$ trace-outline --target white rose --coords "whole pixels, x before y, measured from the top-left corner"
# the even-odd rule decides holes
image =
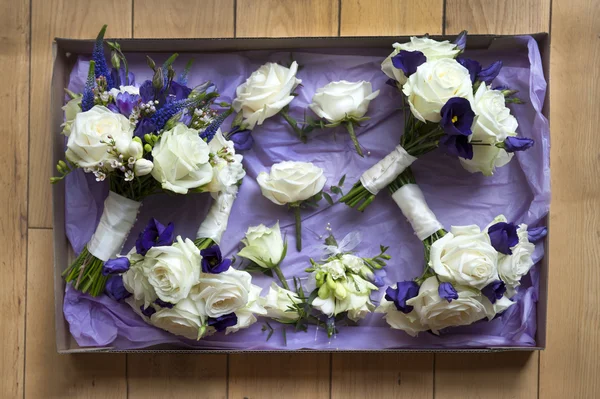
[[[473,155],[472,159],[459,158],[460,162],[464,169],[472,173],[480,172],[486,176],[492,176],[496,168],[506,165],[512,158],[514,154],[508,153],[503,149],[498,148],[493,145],[473,145]]]
[[[103,106],[95,106],[88,111],[78,113],[75,118],[71,126],[71,132],[69,136],[67,144],[66,157],[72,162],[83,168],[92,168],[97,167],[100,162],[105,163],[104,167],[109,168],[108,161],[116,158],[108,152],[109,146],[108,144],[109,136],[115,141],[117,148],[127,148],[132,140],[134,127],[127,118],[122,115],[112,112],[107,108]]]
[[[121,85],[117,90],[117,88],[113,88],[109,90],[109,94],[113,96],[112,97],[116,99],[117,95],[121,93],[128,93],[132,95],[139,95],[139,88],[131,85],[125,86]]]
[[[203,328],[205,316],[201,304],[195,302],[190,299],[186,298],[179,302],[172,308],[162,308],[151,316],[150,320],[153,325],[176,335],[182,336],[189,339],[200,339],[204,334],[205,329]]]
[[[407,305],[415,307],[413,311],[419,316],[421,324],[430,328],[434,333],[438,334],[440,330],[447,327],[469,325],[488,316],[486,306],[482,303],[483,297],[478,293],[469,288],[460,286],[453,286],[458,294],[458,299],[455,299],[450,302],[440,297],[438,293],[439,284],[436,276],[426,279],[421,286],[417,296],[408,300]]]
[[[248,297],[248,304],[235,312],[237,319],[237,323],[233,326],[226,328],[226,334],[234,333],[241,329],[247,328],[248,327],[257,321],[256,314],[265,315],[268,313],[261,303],[262,301],[260,294],[263,289],[255,285],[251,284]]]
[[[143,268],[143,262],[140,262],[132,265],[122,276],[125,289],[132,294],[136,302],[143,302],[144,308],[149,307],[158,297],[153,287],[149,282],[146,274]],[[144,261],[142,256],[134,257],[128,256],[132,262],[134,259],[138,261]]]
[[[176,240],[177,242],[170,246],[156,246],[151,248],[144,257],[143,268],[149,282],[154,288],[156,293],[161,300],[167,302],[174,304],[187,297],[191,289],[198,281],[200,273],[200,263],[202,258],[198,249],[191,240],[187,239],[184,241],[179,235]]]
[[[257,176],[257,181],[261,189],[263,195],[274,203],[280,205],[299,202],[310,198],[322,191],[326,181],[323,170],[311,163],[290,161],[285,161],[273,165],[269,174],[262,172]]]
[[[444,58],[454,58],[460,53],[460,49],[454,44],[448,41],[439,42],[435,40],[425,37],[420,38],[416,37],[411,37],[410,42],[406,43],[393,43],[394,50],[383,62],[381,66],[382,71],[390,78],[395,80],[403,85],[407,79],[402,70],[398,69],[394,67],[391,58],[397,55],[401,50],[408,51],[420,51],[425,56],[427,61],[432,61]]]
[[[302,81],[296,78],[296,74],[298,69],[298,64],[294,61],[289,69],[275,63],[268,63],[263,65],[256,71],[241,85],[236,90],[236,97],[233,102],[232,105],[236,112],[242,111],[245,123],[249,129],[253,129],[256,124],[261,125],[266,119],[275,115],[293,100],[292,92]]]
[[[532,257],[532,255],[535,249],[535,245],[528,242],[522,242],[511,248],[512,252],[512,255],[501,255],[501,256],[498,262],[498,273],[501,279],[505,282],[507,289],[507,294],[510,298],[516,294],[516,289],[520,284],[521,278],[526,275],[534,264]]]
[[[278,222],[269,229],[264,224],[249,227],[242,242],[246,246],[237,255],[252,261],[261,267],[268,268],[272,268],[279,265],[285,255],[286,245],[283,240]]]
[[[143,158],[141,158],[136,161],[134,165],[134,172],[136,176],[144,176],[152,172],[152,170],[154,166],[153,162]]]
[[[294,304],[299,304],[301,300],[296,293],[285,289],[273,282],[270,287],[268,292],[264,299],[264,306],[267,311],[267,316],[270,318],[289,321],[297,320],[299,316],[296,311],[290,310]]]
[[[71,128],[72,124],[77,114],[81,113],[81,106],[82,96],[77,97],[72,99],[65,104],[62,108],[65,114],[65,122],[60,126],[64,128],[62,132],[65,136],[70,136]]]
[[[392,328],[402,330],[411,336],[416,337],[419,332],[430,330],[428,326],[422,324],[419,317],[415,311],[406,314],[398,310],[394,304],[394,303],[384,298],[381,301],[380,306],[374,311],[377,313],[384,313],[384,318],[386,321]]]
[[[469,71],[455,60],[450,58],[443,58],[438,60],[422,64],[415,73],[410,76],[403,87],[403,92],[407,97],[412,112],[415,117],[422,121],[438,122],[442,119],[440,113],[442,108],[450,98],[459,97],[472,101],[473,99],[473,90],[471,81]]]
[[[202,303],[207,317],[217,318],[228,314],[237,312],[238,310],[247,306],[249,302],[249,297],[252,285],[251,282],[251,276],[246,272],[237,270],[230,267],[227,271],[217,274],[201,273],[199,283],[194,286],[190,294],[191,298]]]
[[[321,88],[317,89],[316,93],[313,97],[312,102],[309,106],[319,117],[327,120],[331,123],[337,123],[349,117],[358,119],[362,117],[366,114],[370,101],[378,96],[379,90],[373,92],[371,83],[364,81],[356,82],[339,81],[332,82]]]
[[[243,156],[235,153],[234,144],[233,142],[225,139],[219,128],[208,146],[210,151],[213,155],[212,160],[213,173],[212,180],[206,185],[202,187],[203,191],[214,193],[224,191],[233,186],[246,175],[245,171],[242,164]]]
[[[191,129],[182,124],[177,124],[174,128],[163,133],[151,152],[155,163],[151,175],[162,184],[163,189],[182,194],[186,194],[189,189],[197,188],[211,181],[212,177],[212,168],[209,162],[209,148],[205,141],[200,138],[197,130]]]
[[[431,247],[429,264],[438,275],[441,281],[459,284],[481,289],[493,281],[498,279],[497,265],[498,257],[497,251],[492,246],[488,235],[476,226],[453,226],[450,232],[433,243]]]

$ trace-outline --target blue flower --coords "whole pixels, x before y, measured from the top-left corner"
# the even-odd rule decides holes
[[[155,99],[155,90],[152,84],[152,80],[146,80],[140,85],[139,89],[139,93],[144,103],[148,103],[150,101],[154,101]]]
[[[457,37],[453,43],[457,46],[456,47],[462,51],[464,51],[466,47],[467,41],[467,31],[463,30]]]
[[[392,63],[395,68],[402,70],[405,76],[408,77],[416,72],[417,68],[419,66],[427,61],[426,56],[422,52],[418,51],[411,51],[401,50],[399,53],[391,58]]]
[[[458,294],[456,290],[452,285],[452,284],[447,282],[443,282],[439,284],[438,291],[439,296],[443,299],[446,299],[449,303],[453,300],[458,299]]]
[[[124,92],[118,94],[115,102],[119,112],[126,117],[130,116],[135,106],[136,106],[141,102],[141,98],[139,95],[127,93],[128,92]]]
[[[153,217],[148,223],[144,230],[140,234],[135,244],[137,253],[145,256],[149,249],[155,246],[169,246],[173,243],[174,235],[174,227],[173,223],[169,223],[166,227],[155,219]]]
[[[155,125],[151,119],[146,117],[142,117],[142,118],[138,120],[138,122],[134,131],[134,135],[139,138],[143,139],[143,136],[146,134],[152,133],[158,130]]]
[[[447,135],[459,135],[468,136],[472,134],[471,127],[474,120],[475,114],[471,107],[470,103],[466,98],[454,97],[448,100],[441,110],[441,118],[440,125],[444,130]]]
[[[522,151],[526,150],[530,148],[534,145],[534,140],[527,138],[523,138],[510,136],[505,139],[504,144],[504,149],[510,153],[518,151]]]
[[[457,61],[469,71],[470,76],[472,83],[479,81],[483,82],[488,85],[497,77],[503,65],[501,61],[496,61],[486,68],[483,68],[481,64],[478,61],[466,58],[457,58]]]
[[[513,254],[511,248],[517,245],[519,241],[517,233],[517,228],[513,223],[499,222],[489,227],[488,232],[492,246],[499,252],[503,254],[509,255]]]
[[[497,300],[501,299],[505,292],[506,292],[506,288],[505,283],[501,280],[496,280],[489,284],[481,290],[482,294],[488,298],[493,305]]]
[[[140,308],[142,314],[147,317],[151,317],[155,312],[156,314],[156,310],[151,306],[144,308],[144,305],[141,305]]]
[[[252,135],[251,130],[243,130],[239,131],[236,131],[227,138],[234,143],[234,148],[236,152],[246,151],[252,148],[254,141]]]
[[[125,289],[123,282],[122,276],[118,275],[114,275],[109,278],[106,283],[105,288],[105,292],[108,297],[116,301],[121,301],[132,295],[132,294]]]
[[[92,57],[95,62],[95,77],[97,78],[103,75],[106,79],[107,85],[108,90],[115,87],[111,72],[106,62],[104,51],[104,36],[107,26],[108,25],[104,25],[98,35],[94,47]]]
[[[164,308],[169,308],[169,309],[173,308],[174,305],[168,302],[163,301],[159,298],[158,298],[153,302],[157,305]]]
[[[214,245],[201,251],[202,260],[201,262],[202,272],[206,273],[217,274],[228,270],[232,263],[231,259],[223,259],[222,254],[218,245]]]
[[[128,270],[130,266],[130,262],[128,258],[124,257],[119,257],[114,259],[110,259],[105,262],[102,269],[102,275],[107,276],[113,274],[120,274],[124,273]]]
[[[238,319],[235,313],[231,313],[215,318],[209,317],[207,321],[207,325],[215,328],[219,332],[224,331],[227,327],[231,327],[237,325]]]
[[[201,138],[206,139],[207,142],[210,142],[224,121],[231,113],[231,111],[224,111],[219,116],[215,118],[200,136]]]
[[[460,135],[447,135],[440,138],[439,143],[440,147],[444,149],[447,154],[460,157],[466,159],[473,159],[473,148],[472,144],[468,142],[469,137]]]
[[[92,59],[89,64],[88,74],[85,85],[83,90],[81,106],[83,112],[89,111],[94,105],[94,94],[93,90],[95,87],[95,63]]]
[[[457,58],[457,62],[459,63],[469,71],[471,82],[474,83],[477,79],[477,77],[480,72],[482,68],[481,64],[478,61],[466,58]]]
[[[117,69],[112,67],[111,74],[112,78],[116,87],[128,85],[135,86],[135,75],[130,71],[127,75],[128,79],[125,79],[125,69],[123,68]]]
[[[538,241],[545,237],[547,234],[547,227],[543,226],[542,227],[532,228],[528,228],[528,240],[533,243]]]
[[[192,89],[182,84],[172,81],[169,90],[169,94],[173,96],[175,100],[180,100],[188,98],[188,97],[192,91]]]
[[[410,281],[397,282],[397,288],[388,287],[386,290],[385,300],[386,299],[393,302],[398,310],[404,313],[409,313],[413,310],[413,306],[406,305],[406,301],[418,295],[419,291],[419,285],[414,281],[410,280]]]

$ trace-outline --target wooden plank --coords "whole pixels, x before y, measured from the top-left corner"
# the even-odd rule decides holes
[[[338,0],[237,0],[236,20],[236,37],[275,37],[298,36],[338,36],[338,16],[339,4]]]
[[[446,34],[456,34],[465,29],[474,34],[480,33],[509,34],[515,34],[547,32],[550,12],[550,0],[446,0]]]
[[[125,398],[127,394],[125,375],[125,355],[105,354],[59,355],[56,350],[53,306],[54,296],[52,282],[53,267],[52,230],[46,229],[29,229],[27,281],[28,296],[27,301],[26,365],[25,376],[25,397],[34,399],[39,398],[65,398],[69,397],[86,398]]]
[[[32,0],[31,81],[31,109],[36,111],[30,113],[30,157],[33,161],[30,166],[30,192],[35,193],[31,198],[29,209],[29,227],[52,227],[51,191],[48,179],[54,171],[51,161],[50,140],[48,124],[49,112],[50,81],[52,72],[51,54],[52,42],[55,37],[83,38],[95,38],[102,25],[108,23],[107,37],[131,37],[131,0],[105,0],[100,5],[92,0]]]
[[[547,348],[541,355],[540,370],[540,398],[600,398],[600,364],[597,359],[600,348],[600,312],[598,308],[600,294],[597,288],[600,283],[600,256],[597,250],[600,227],[600,187],[597,183],[600,166],[598,155],[600,115],[597,105],[600,91],[600,71],[597,66],[600,62],[600,3],[596,0],[553,1],[550,79],[552,143],[551,154],[553,196],[550,224],[550,261]]]
[[[234,11],[234,0],[181,0],[174,2],[159,0],[134,0],[134,37],[139,38],[154,38],[158,37],[167,38],[233,37],[234,25],[233,15]]]
[[[407,398],[416,399],[433,397],[433,354],[402,354],[382,353],[380,354],[334,354],[332,368],[332,398]]]
[[[504,353],[462,354],[436,354],[435,387],[435,399],[457,398],[470,399],[492,397],[496,399],[524,399],[537,398],[538,390],[537,382],[539,352],[508,352]]]
[[[405,35],[441,34],[443,25],[443,0],[379,0],[376,5],[372,0],[341,0],[341,36],[348,36]]]
[[[0,257],[0,271],[2,275],[3,287],[0,294],[0,305],[3,310],[3,319],[0,329],[1,354],[0,375],[0,397],[15,397],[23,395],[24,344],[25,322],[26,274],[25,270],[27,237],[27,181],[28,175],[27,128],[29,77],[29,2],[24,0],[3,3],[3,11],[0,15],[0,66],[0,98],[2,99],[4,123],[0,124],[0,135],[2,142],[0,149],[0,210],[0,239],[2,250]]]
[[[128,398],[132,399],[165,398],[227,398],[227,357],[223,355],[195,354],[128,354],[127,362],[129,394]]]
[[[282,398],[290,399],[299,398],[309,398],[314,399],[329,398],[330,386],[330,354],[318,354],[300,353],[296,354],[282,353],[280,354],[256,354],[230,355],[229,384],[229,398],[235,399]]]

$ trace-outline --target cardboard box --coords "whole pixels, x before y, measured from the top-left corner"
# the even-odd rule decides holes
[[[117,39],[125,53],[171,53],[175,52],[204,53],[227,52],[253,50],[323,49],[332,48],[390,48],[391,43],[409,41],[409,36],[391,36],[389,37],[334,37],[312,38],[251,38],[229,39]],[[54,274],[56,339],[58,353],[101,352],[123,352],[111,348],[101,347],[80,347],[72,337],[62,311],[65,289],[65,283],[61,276],[61,271],[75,258],[65,233],[65,184],[53,185],[54,247]],[[64,138],[61,134],[60,126],[63,121],[64,88],[67,84],[71,68],[79,54],[90,54],[93,44],[92,40],[77,40],[57,38],[53,46],[53,74],[51,87],[50,122],[53,145],[53,166],[59,160],[64,159]],[[528,351],[545,349],[546,343],[547,289],[548,271],[548,248],[546,239],[546,251],[541,263],[539,281],[539,296],[537,306],[537,318],[536,347],[518,347],[471,349],[387,349],[380,352],[488,352],[524,350]],[[548,81],[549,53],[549,38],[547,32],[530,35],[538,42],[543,64],[544,74]],[[171,345],[161,345],[142,350],[130,350],[124,352],[213,352],[226,353],[241,352],[236,350],[183,350]],[[468,49],[487,49],[495,38],[508,36],[490,35],[468,35]],[[549,119],[549,93],[547,89],[543,113]],[[435,39],[454,39],[454,37],[431,37]]]

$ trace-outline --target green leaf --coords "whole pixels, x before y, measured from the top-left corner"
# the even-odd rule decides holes
[[[341,187],[343,186],[345,181],[346,175],[343,175],[340,179],[337,185],[337,186]]]
[[[329,194],[325,192],[323,192],[323,196],[325,199],[329,204],[330,205],[334,205],[334,201],[333,200]]]
[[[341,190],[340,188],[336,186],[332,186],[331,188],[331,192],[335,194],[341,194]]]

